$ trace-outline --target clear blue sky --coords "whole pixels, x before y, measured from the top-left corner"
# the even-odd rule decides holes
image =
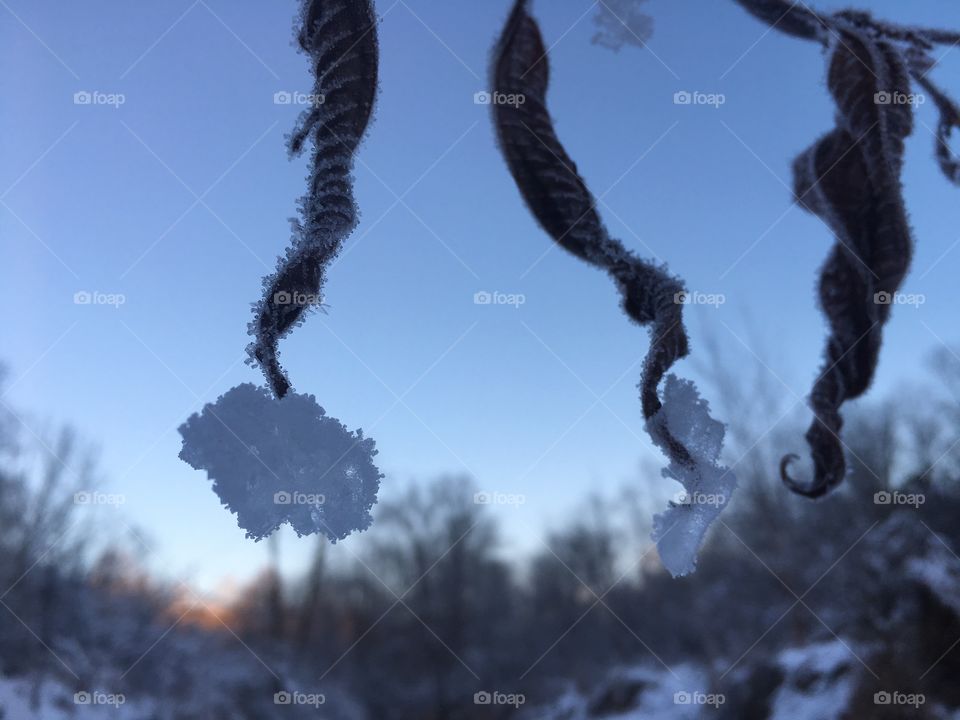
[[[211,588],[222,576],[245,577],[265,560],[266,548],[246,540],[200,474],[178,460],[180,422],[236,383],[261,380],[243,361],[250,304],[289,238],[288,220],[304,187],[305,162],[288,162],[283,142],[300,109],[273,103],[276,91],[310,91],[307,61],[290,45],[296,2],[178,0],[150,4],[95,0],[83,4],[1,0],[0,151],[0,302],[6,310],[2,355],[14,384],[5,398],[35,431],[48,419],[70,423],[102,448],[103,490],[126,495],[122,516],[154,539],[156,567]],[[662,482],[639,469],[657,458],[644,433],[635,386],[648,337],[621,315],[609,279],[554,248],[527,213],[494,144],[487,107],[474,105],[473,94],[485,88],[489,53],[510,1],[379,0],[382,52],[381,94],[356,173],[362,223],[329,276],[329,316],[316,315],[281,345],[297,390],[313,393],[329,412],[377,439],[386,489],[443,472],[471,472],[481,488],[527,495],[525,507],[501,510],[510,540],[528,548],[544,522],[564,517],[588,491]],[[646,51],[630,47],[617,54],[592,45],[591,0],[535,3],[551,52],[554,85],[549,98],[559,134],[593,190],[612,232],[641,254],[661,258],[696,291],[725,294],[725,306],[690,308],[693,349],[711,328],[733,360],[748,367],[755,359],[739,342],[751,324],[766,338],[763,361],[799,395],[804,396],[821,360],[824,326],[814,302],[815,275],[833,240],[819,221],[790,206],[790,160],[833,124],[819,47],[768,30],[729,0],[649,0],[656,31]],[[923,308],[898,307],[889,326],[875,392],[919,375],[923,353],[955,339],[955,269],[960,262],[960,192],[942,179],[931,155],[936,114],[928,103],[910,143],[905,180],[919,247],[904,291],[926,295]],[[869,2],[879,16],[960,28],[960,8],[946,2]],[[681,90],[724,93],[721,109],[674,105],[673,94]],[[521,308],[474,305],[474,292],[523,293]],[[124,306],[74,305],[77,291],[124,294]],[[79,91],[124,94],[123,106],[73,104]],[[947,52],[936,77],[958,77],[958,52]],[[293,566],[309,546],[285,535],[283,545]],[[847,2],[820,0],[819,9],[838,9]]]

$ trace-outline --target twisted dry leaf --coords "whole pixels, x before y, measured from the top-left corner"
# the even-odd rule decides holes
[[[865,393],[873,378],[880,353],[883,326],[889,318],[892,302],[909,268],[913,245],[900,182],[905,140],[912,130],[912,108],[893,99],[909,95],[910,85],[906,64],[898,49],[851,24],[843,26],[834,41],[827,83],[838,107],[838,126],[794,162],[795,193],[802,206],[822,219],[834,233],[837,241],[820,275],[819,300],[830,327],[825,369],[814,385],[810,400],[815,418],[806,436],[815,466],[812,484],[802,484],[789,476],[788,467],[795,455],[786,456],[781,463],[781,477],[793,491],[811,497],[820,497],[842,482],[846,467],[841,437],[841,404]]]
[[[638,258],[609,235],[596,210],[596,202],[557,137],[545,102],[550,79],[547,54],[537,22],[527,13],[527,0],[517,0],[495,51],[493,72],[494,98],[523,98],[522,102],[494,102],[494,120],[501,150],[522,196],[538,222],[560,246],[581,259],[607,272],[619,287],[624,311],[635,323],[651,326],[651,341],[639,386],[646,428],[655,444],[666,453],[671,463],[664,473],[684,484],[690,497],[708,495],[724,498],[715,504],[675,504],[656,520],[655,531],[664,564],[673,574],[684,574],[694,569],[696,553],[709,524],[727,502],[736,480],[731,472],[717,464],[724,429],[722,424],[709,418],[708,408],[691,384],[669,377],[664,402],[676,404],[667,409],[658,396],[658,387],[671,366],[688,353],[688,341],[682,318],[683,284],[662,268]],[[693,427],[711,437],[703,443]]]
[[[960,107],[954,99],[949,96],[929,79],[928,75],[930,68],[928,67],[920,71],[912,69],[912,75],[917,82],[933,100],[938,110],[939,116],[936,138],[935,154],[944,176],[954,184],[960,185],[960,160],[951,148],[950,141],[954,129],[960,128]]]
[[[303,321],[307,309],[320,306],[326,269],[339,252],[343,242],[357,225],[358,215],[353,193],[352,167],[354,155],[368,125],[376,96],[378,72],[378,45],[376,19],[370,0],[304,0],[299,46],[312,60],[315,82],[312,105],[303,115],[289,142],[291,154],[300,154],[308,137],[313,137],[314,146],[308,190],[299,203],[301,219],[293,222],[292,244],[278,261],[276,273],[263,279],[264,296],[254,307],[254,318],[248,329],[254,340],[247,348],[251,362],[260,366],[274,394],[281,399],[292,386],[278,359],[278,341]]]
[[[740,5],[757,18],[785,33],[801,38],[812,40],[825,40],[828,26],[824,19],[804,4],[791,0],[734,0]]]

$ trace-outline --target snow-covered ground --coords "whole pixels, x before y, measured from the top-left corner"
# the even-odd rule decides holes
[[[583,693],[570,689],[554,703],[530,710],[527,717],[543,720],[695,720],[722,717],[737,717],[737,709],[727,707],[728,699],[722,690],[711,689],[709,671],[688,663],[669,668],[642,666],[615,670],[594,692]],[[857,685],[860,666],[853,653],[857,651],[839,638],[827,642],[784,650],[770,663],[782,679],[771,700],[768,720],[840,720],[844,718]],[[731,682],[748,682],[748,673],[739,673],[730,678]]]
[[[33,718],[40,720],[96,720],[107,717],[119,720],[141,720],[157,714],[159,709],[155,702],[148,700],[129,700],[123,696],[103,692],[75,693],[69,688],[53,680],[49,680],[38,683],[27,680],[0,677],[0,704],[3,720],[27,720]]]

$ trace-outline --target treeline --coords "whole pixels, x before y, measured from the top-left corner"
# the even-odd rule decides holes
[[[147,703],[144,718],[317,716],[314,708],[274,705],[275,692],[322,693],[326,718],[455,720],[515,716],[570,690],[599,687],[613,668],[640,665],[666,670],[688,662],[706,668],[710,679],[703,692],[723,692],[729,700],[718,716],[763,718],[776,683],[758,681],[781,650],[840,637],[856,659],[862,717],[883,717],[871,700],[880,691],[923,693],[930,703],[960,708],[960,691],[953,680],[960,671],[960,594],[960,557],[960,453],[956,429],[960,423],[960,362],[945,354],[940,359],[939,396],[922,407],[894,398],[888,407],[850,417],[845,436],[852,468],[843,489],[816,504],[784,491],[776,477],[777,458],[796,436],[796,423],[769,426],[758,418],[778,417],[754,382],[752,396],[730,383],[718,382],[726,416],[750,398],[757,410],[753,427],[738,422],[730,455],[742,482],[734,502],[713,531],[694,575],[674,581],[661,569],[648,539],[651,502],[636,491],[585,498],[565,524],[545,532],[537,551],[519,559],[502,540],[498,506],[475,502],[477,486],[466,477],[442,477],[384,497],[376,508],[374,527],[349,547],[318,542],[309,569],[301,578],[281,578],[268,567],[229,608],[206,611],[220,623],[181,621],[178,589],[148,575],[121,549],[93,552],[103,532],[77,517],[73,493],[93,478],[68,481],[64,464],[86,468],[69,433],[48,442],[43,465],[26,462],[13,425],[0,423],[5,441],[0,469],[0,584],[0,673],[30,682],[39,704],[50,684],[76,691],[110,690]],[[476,704],[477,693],[499,693],[515,704]],[[651,473],[635,485],[665,484]]]

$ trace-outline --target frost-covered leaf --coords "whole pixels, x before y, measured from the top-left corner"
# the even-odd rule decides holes
[[[632,45],[643,47],[652,34],[652,19],[641,11],[641,4],[647,0],[600,0],[594,20],[597,31],[592,38],[593,43],[613,50],[617,52],[625,45]]]
[[[502,153],[525,202],[538,222],[559,245],[581,259],[607,272],[619,287],[625,312],[636,323],[650,327],[651,340],[639,386],[644,417],[653,442],[667,454],[671,467],[683,468],[692,487],[708,483],[706,464],[685,445],[698,439],[687,435],[683,441],[674,435],[679,427],[652,419],[662,410],[657,388],[671,366],[688,353],[688,342],[682,316],[683,285],[664,268],[638,258],[619,241],[609,235],[596,210],[596,202],[558,138],[545,102],[550,79],[547,52],[537,23],[527,12],[527,0],[517,0],[495,51],[492,85],[500,97],[524,98],[522,102],[493,103],[494,120]],[[685,568],[693,559],[671,564],[676,568]],[[684,546],[695,554],[696,547]]]
[[[311,395],[292,393],[278,400],[267,389],[247,383],[233,388],[190,418],[178,429],[184,441],[180,458],[196,469],[206,471],[222,504],[237,515],[238,524],[252,539],[261,540],[286,522],[300,535],[319,533],[335,542],[354,531],[366,529],[371,523],[370,509],[375,504],[382,475],[374,464],[375,444],[359,431],[351,432],[335,418],[328,417]]]
[[[930,68],[925,66],[914,71],[913,76],[934,102],[939,112],[939,118],[936,136],[935,153],[943,174],[954,184],[960,185],[960,158],[953,152],[950,142],[954,129],[960,128],[960,106],[931,80],[928,75]]]
[[[815,418],[806,436],[814,463],[814,476],[810,485],[795,481],[787,472],[792,456],[786,456],[781,464],[782,479],[795,492],[812,497],[822,496],[841,483],[846,472],[840,410],[843,403],[866,393],[875,373],[882,340],[882,330],[910,264],[913,243],[903,199],[900,175],[903,164],[904,140],[912,130],[912,108],[900,100],[909,97],[910,81],[901,51],[851,24],[844,24],[834,39],[827,84],[838,106],[838,128],[822,138],[794,162],[795,192],[799,203],[830,226],[838,240],[820,274],[819,300],[830,327],[824,370],[815,383],[810,399]]]
[[[745,9],[759,19],[785,33],[806,39],[817,40],[825,38],[826,34],[826,23],[804,3],[793,0],[735,0]]]
[[[300,153],[308,137],[313,137],[312,169],[307,191],[299,203],[301,219],[293,222],[293,236],[286,254],[278,260],[276,273],[263,280],[264,296],[254,307],[254,317],[248,328],[255,341],[248,346],[250,361],[261,367],[273,392],[281,398],[291,385],[279,362],[277,345],[280,339],[303,320],[307,310],[320,306],[326,269],[339,252],[343,242],[357,224],[357,210],[353,195],[352,158],[367,128],[374,104],[378,74],[378,46],[376,17],[370,0],[304,0],[299,45],[312,61],[315,82],[312,106],[304,112],[290,140],[291,154]]]

